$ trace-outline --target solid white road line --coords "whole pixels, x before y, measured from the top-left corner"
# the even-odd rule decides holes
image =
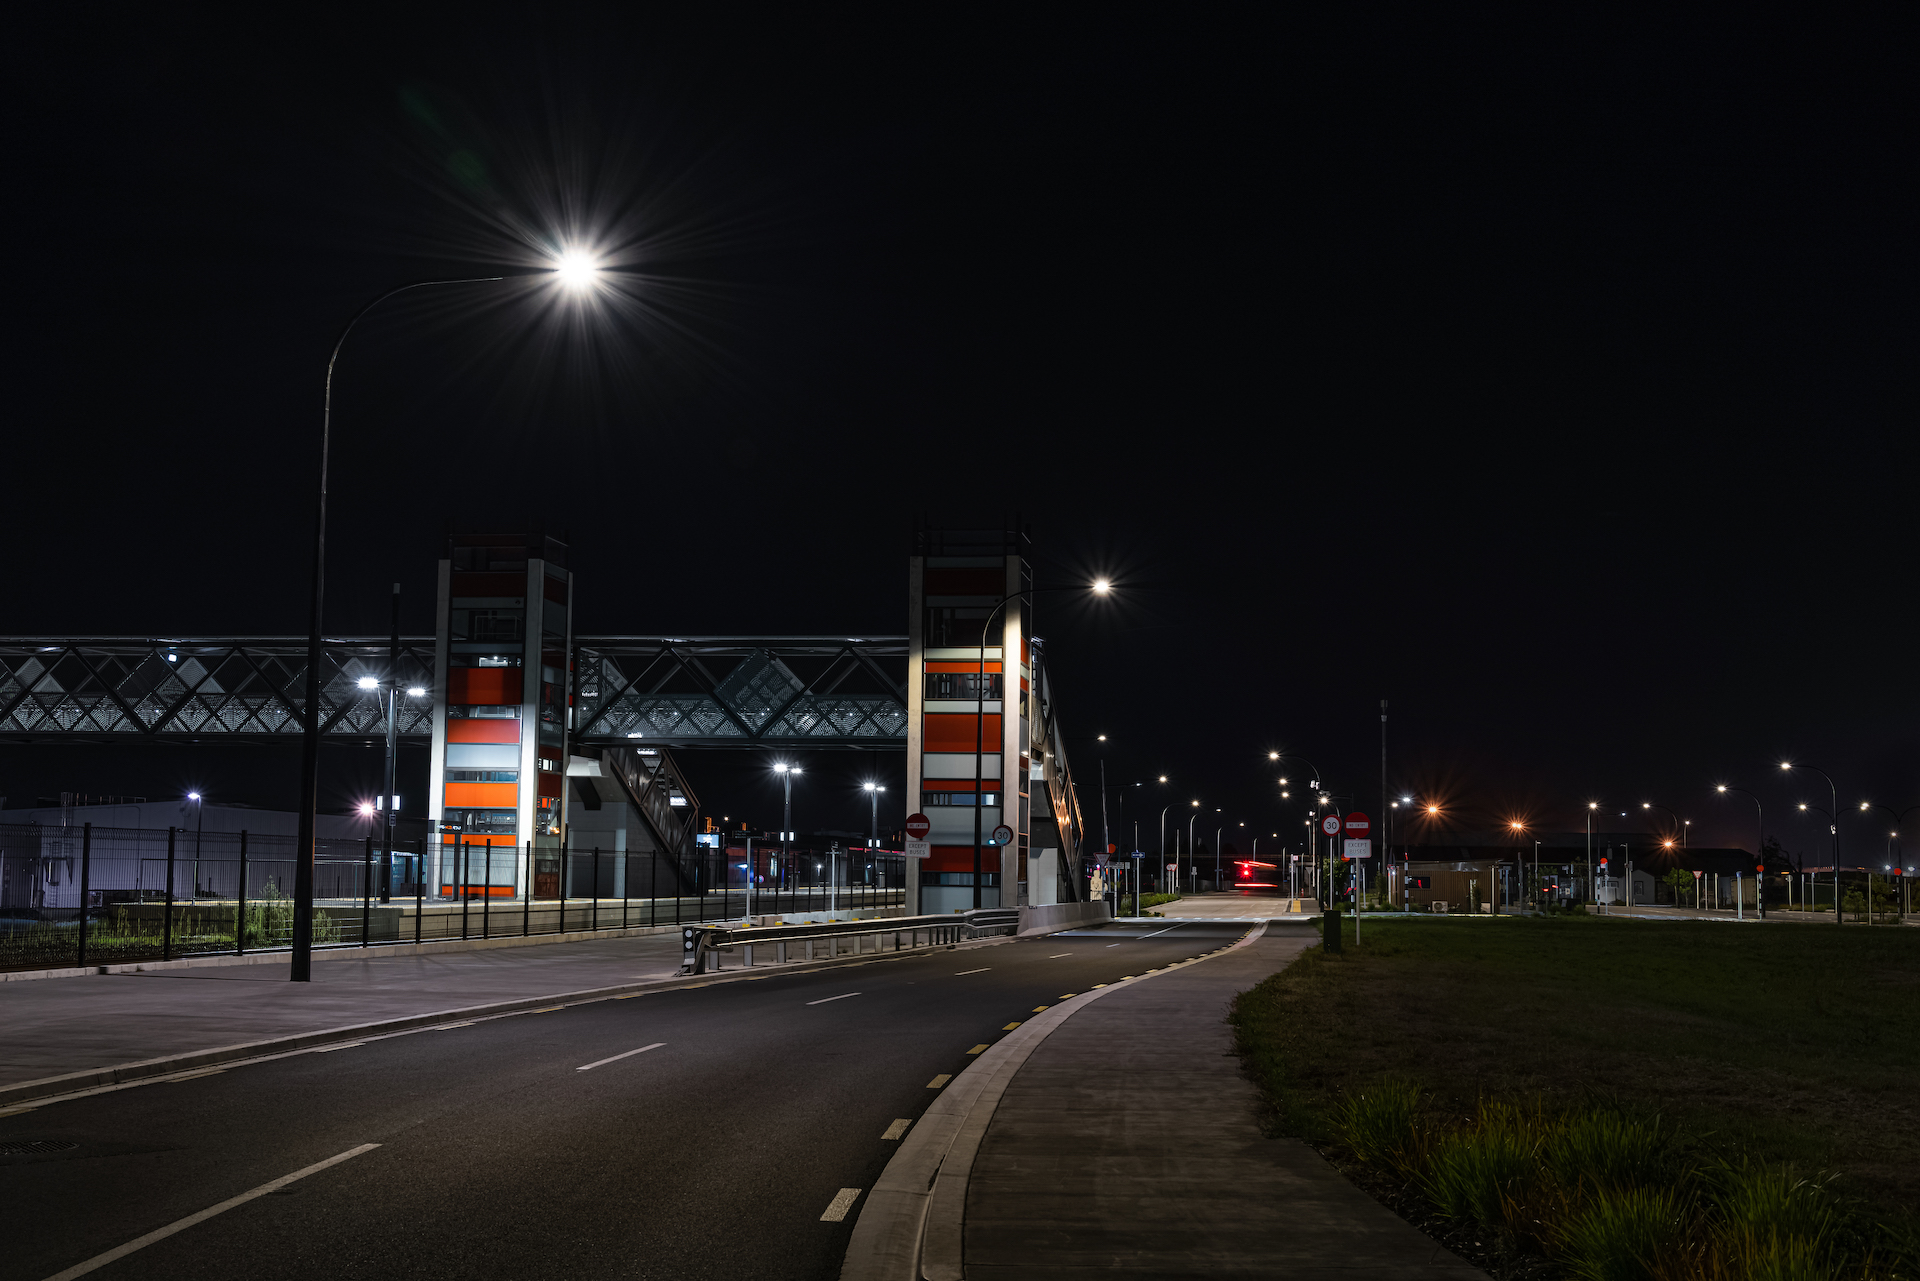
[[[822,1215],[820,1222],[840,1222],[844,1220],[853,1203],[863,1190],[859,1188],[842,1188],[837,1194]]]
[[[806,1002],[805,1004],[810,1006],[845,999],[849,997],[861,995],[861,992],[852,992],[829,998],[823,998],[819,1000]]]
[[[882,1140],[899,1140],[911,1126],[911,1119],[895,1119],[882,1136]]]
[[[1062,954],[1053,954],[1045,959],[1058,959],[1072,955],[1071,953],[1064,953]]]
[[[649,1051],[656,1048],[661,1048],[667,1043],[655,1043],[645,1046],[578,1067],[575,1071],[584,1071]]]
[[[956,972],[955,976],[964,976],[983,972],[987,972],[993,967],[982,967],[984,968],[961,972]]]
[[[1136,937],[1142,939],[1153,937],[1169,932],[1181,926],[1177,925]]]
[[[275,1180],[175,1222],[51,1276],[46,1281],[68,1281],[86,1274],[197,1224],[254,1199],[274,1192],[299,1180],[379,1147],[378,1143],[367,1143]]]

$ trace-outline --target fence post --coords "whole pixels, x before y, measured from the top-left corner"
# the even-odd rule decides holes
[[[598,876],[600,852],[596,845],[592,850],[592,867],[593,893],[590,917],[590,929],[597,931],[597,910],[600,893],[600,888]]]
[[[361,944],[362,948],[368,947],[370,928],[370,909],[372,886],[372,859],[373,843],[370,835],[365,838],[363,886],[362,937]]]
[[[483,939],[490,937],[490,911],[492,880],[492,851],[493,847],[490,838],[483,847],[483,856],[485,867],[482,886],[483,898]]]
[[[422,917],[424,905],[424,887],[427,841],[424,837],[419,840],[419,858],[416,868],[416,907],[414,933],[416,946],[421,940]]]
[[[79,924],[77,965],[82,967],[86,964],[87,918],[90,895],[90,860],[91,822],[83,824],[83,841],[80,895],[80,917]]]
[[[244,941],[248,863],[247,832],[244,828],[240,834],[239,857],[239,879],[236,903],[236,955],[244,954]]]
[[[459,854],[456,866],[457,874],[455,888],[462,906],[462,940],[468,939],[469,931],[469,914],[470,900],[467,891],[467,878],[468,843],[462,835],[459,844]]]
[[[522,937],[530,936],[530,908],[534,887],[535,868],[530,839],[525,845],[525,878],[523,882],[523,922]]]
[[[566,883],[568,870],[567,861],[567,845],[570,840],[570,835],[563,835],[562,843],[557,849],[556,853],[558,874],[556,883],[558,903],[558,920],[557,933],[565,934]]]
[[[166,888],[163,913],[163,960],[171,960],[171,943],[173,900],[173,890],[175,867],[176,828],[169,826],[167,836],[167,861]]]

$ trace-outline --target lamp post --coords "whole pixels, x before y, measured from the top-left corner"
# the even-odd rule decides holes
[[[790,859],[793,834],[791,819],[791,779],[803,773],[801,767],[778,761],[773,768],[781,777],[783,784],[783,807],[782,852],[783,862]],[[828,872],[830,897],[830,912],[834,901],[832,884],[833,865],[830,855]],[[749,873],[749,908],[751,896],[751,881]]]
[[[1912,806],[1897,812],[1887,805],[1862,801],[1860,805],[1861,813],[1873,808],[1894,816],[1896,830],[1889,833],[1889,842],[1888,853],[1891,854],[1891,841],[1898,837],[1897,827],[1903,825],[1907,814],[1914,812],[1919,806]],[[1871,925],[1871,879],[1869,874],[1868,880],[1866,922]],[[1898,865],[1889,858],[1889,864],[1897,869]]]
[[[989,612],[983,624],[979,648],[976,694],[976,770],[974,794],[974,819],[972,905],[975,910],[981,908],[983,782],[985,677],[987,639],[994,618],[1013,599],[1042,592],[1079,589],[1073,588],[1028,588],[1009,593],[1002,597]],[[1002,644],[1002,713],[1004,733],[1006,692],[1008,671],[1006,647]],[[1108,580],[1098,579],[1090,585],[1092,591],[1103,596],[1112,588]],[[1002,907],[1007,887],[1001,885],[1000,893]]]
[[[872,782],[866,782],[861,786],[870,796],[870,848],[878,848],[877,831],[877,799],[879,794],[884,793],[887,789],[882,785],[878,785]]]
[[[1719,784],[1715,789],[1718,794],[1739,793],[1754,801],[1756,808],[1757,840],[1756,851],[1757,870],[1756,881],[1756,898],[1760,919],[1765,920],[1764,886],[1765,864],[1763,808],[1758,797],[1744,789]]]
[[[196,812],[196,831],[194,861],[195,899],[199,898],[201,893],[200,870],[201,839],[204,827],[203,796],[198,790],[189,792],[188,797],[194,804]]]
[[[1834,896],[1835,924],[1843,924],[1839,876],[1841,847],[1838,820],[1837,789],[1830,775],[1817,768],[1783,761],[1780,765],[1781,771],[1790,772],[1797,768],[1818,774],[1829,783],[1832,808],[1830,813],[1831,853],[1835,889]]]
[[[349,335],[362,318],[393,297],[416,289],[499,282],[508,278],[501,276],[437,279],[410,282],[385,291],[366,303],[347,321],[334,344],[325,370],[316,495],[316,522],[313,546],[309,636],[302,717],[301,801],[295,850],[293,931],[289,980],[311,982],[311,940],[313,920],[314,865],[320,740],[326,528],[333,376],[339,355]],[[569,252],[557,262],[551,273],[570,286],[583,287],[594,279],[599,268],[586,256]]]
[[[1593,860],[1592,853],[1593,821],[1598,803],[1590,801],[1587,807],[1586,891],[1597,906],[1599,905],[1597,890],[1593,883]]]

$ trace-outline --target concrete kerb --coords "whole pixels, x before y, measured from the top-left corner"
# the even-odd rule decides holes
[[[1014,1076],[1050,1033],[1093,1000],[1169,972],[1213,959],[1209,956],[1171,964],[1151,973],[1088,992],[1029,1020],[987,1050],[947,1086],[905,1138],[869,1193],[858,1217],[840,1273],[840,1281],[960,1281],[965,1200],[972,1164],[999,1102]],[[1240,919],[1250,931],[1222,952],[1250,945],[1264,935],[1269,922]]]
[[[701,976],[677,974],[612,986],[456,1008],[184,1053],[0,1086],[0,1109],[120,1087],[203,1067],[269,1058],[335,1042],[360,1040],[449,1023],[508,1015],[558,1004],[584,1004],[650,990],[755,980],[779,974],[801,974],[927,955],[936,950],[969,950],[1012,942],[1012,938],[1001,937],[896,953],[866,954],[786,967],[764,965]]]

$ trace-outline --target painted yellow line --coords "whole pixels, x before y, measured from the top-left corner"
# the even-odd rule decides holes
[[[970,1055],[976,1055],[983,1052],[989,1046],[985,1043],[980,1043],[969,1049],[966,1053]]]
[[[952,1074],[939,1074],[933,1080],[929,1082],[927,1088],[932,1089],[936,1089],[941,1088],[952,1079]]]
[[[1009,1031],[1018,1028],[1022,1024],[1019,1022],[1011,1022],[1004,1026],[1002,1030],[1007,1030]]]
[[[1034,1007],[1033,1012],[1044,1012],[1050,1007],[1045,1005]]]
[[[912,1123],[910,1119],[895,1119],[882,1136],[883,1140],[892,1141],[902,1138]]]

